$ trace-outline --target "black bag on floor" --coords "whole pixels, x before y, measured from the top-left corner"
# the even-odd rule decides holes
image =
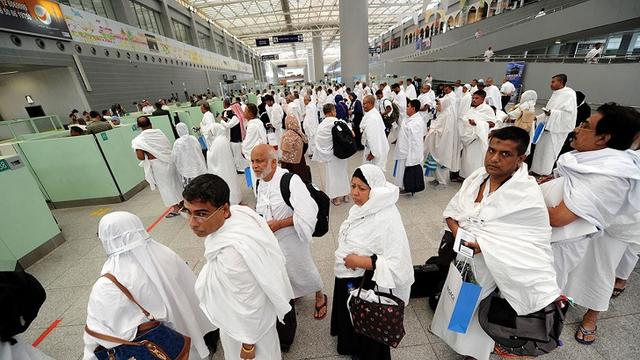
[[[518,315],[508,302],[499,296],[499,290],[497,289],[479,303],[478,310],[478,319],[481,327],[494,341],[510,353],[519,356],[537,356],[547,354],[560,345],[560,337],[563,327],[565,315],[568,309],[568,303],[563,301],[551,303],[539,311],[526,315]]]
[[[277,331],[279,338],[281,350],[283,352],[288,352],[294,340],[297,327],[297,320],[295,310],[295,306],[293,300],[290,303],[292,310],[286,314],[283,319],[284,323],[282,323],[278,320],[276,324]]]
[[[437,265],[439,269],[437,276],[438,281],[436,282],[434,291],[429,295],[429,306],[435,312],[443,286],[446,279],[450,263],[455,259],[456,255],[455,251],[453,249],[455,238],[451,231],[444,231],[438,251],[438,256],[430,258],[429,261]]]
[[[419,298],[432,296],[438,291],[437,286],[440,280],[440,268],[438,265],[439,260],[437,256],[433,256],[428,259],[424,265],[413,265],[414,273],[414,282],[411,287],[410,298]]]
[[[420,164],[408,167],[405,168],[404,176],[403,179],[404,191],[412,193],[423,191],[425,188],[423,169]]]

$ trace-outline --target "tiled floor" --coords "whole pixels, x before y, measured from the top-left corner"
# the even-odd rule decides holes
[[[81,358],[83,325],[86,317],[86,307],[91,285],[96,279],[106,257],[96,234],[100,215],[109,211],[125,210],[137,214],[147,226],[165,211],[158,194],[146,188],[129,201],[119,204],[54,210],[54,214],[61,227],[67,242],[27,270],[39,279],[47,291],[47,299],[37,318],[23,337],[32,343],[56,318],[62,321],[38,347],[46,353],[58,360],[75,360]],[[619,299],[613,300],[609,311],[603,314],[600,322],[597,342],[591,346],[580,345],[572,339],[583,309],[571,309],[563,336],[564,346],[543,358],[551,359],[640,359],[640,343],[636,333],[640,326],[640,273],[636,270],[630,280],[628,289]],[[443,190],[437,190],[427,184],[427,190],[413,197],[401,196],[398,204],[410,242],[413,262],[417,265],[436,253],[442,228],[441,217],[443,209],[460,185],[454,184]],[[398,349],[392,350],[392,358],[397,359],[441,360],[461,358],[429,332],[432,313],[424,299],[411,300],[407,308],[405,326],[407,334]],[[336,355],[335,340],[329,334],[329,319],[318,321],[312,318],[314,300],[311,296],[300,301],[297,306],[298,326],[295,343],[284,359],[347,359]],[[203,241],[192,234],[182,217],[162,220],[151,233],[154,239],[172,248],[198,272],[203,266]],[[337,232],[348,211],[348,204],[331,208],[330,232],[322,238],[314,239],[313,253],[330,299],[333,289],[333,253],[337,245]],[[317,164],[311,163],[315,183],[321,183],[323,175]],[[250,191],[244,188],[244,198],[251,206],[255,203]],[[351,170],[360,163],[361,152],[350,160]],[[223,358],[220,350],[215,359]]]

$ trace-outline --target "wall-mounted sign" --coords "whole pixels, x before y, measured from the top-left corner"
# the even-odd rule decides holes
[[[279,54],[269,54],[265,55],[262,55],[261,57],[261,61],[279,60]]]
[[[287,64],[280,64],[276,66],[279,68],[286,68],[287,66]]]
[[[270,44],[270,42],[268,38],[256,38],[255,41],[256,41],[256,45],[257,47],[264,46],[269,46]]]
[[[271,41],[275,44],[288,43],[300,42],[303,42],[303,34],[289,34],[287,35],[273,36]]]
[[[0,30],[27,34],[57,39],[64,40],[72,40],[70,32],[65,22],[63,14],[58,3],[46,0],[2,0],[0,3]]]

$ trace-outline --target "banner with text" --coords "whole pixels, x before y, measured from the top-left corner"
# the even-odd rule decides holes
[[[154,55],[159,55],[196,64],[216,67],[221,69],[252,73],[251,65],[193,46],[159,35],[148,33],[141,29],[66,6],[60,5],[69,30],[75,41],[87,44],[116,48],[121,50],[132,51]]]
[[[72,40],[72,38],[59,5],[54,2],[46,0],[0,0],[0,29],[8,31],[63,40]]]
[[[512,96],[509,102],[516,102],[522,90],[525,65],[525,61],[519,61],[517,62],[511,62],[507,63],[506,68],[505,76],[514,86],[516,90]]]

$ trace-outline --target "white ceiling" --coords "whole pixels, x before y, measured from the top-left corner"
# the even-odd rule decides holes
[[[320,32],[323,40],[324,58],[325,66],[339,58],[339,7],[338,0],[186,0],[194,7],[203,13],[221,27],[242,40],[259,54],[279,54],[280,60],[274,63],[287,63],[287,60],[307,60],[307,50],[312,48],[312,32]],[[370,41],[403,19],[423,10],[435,0],[368,0],[369,36]],[[303,33],[304,42],[300,43],[273,45],[262,47],[256,47],[255,38],[270,38],[275,35],[296,34]]]

